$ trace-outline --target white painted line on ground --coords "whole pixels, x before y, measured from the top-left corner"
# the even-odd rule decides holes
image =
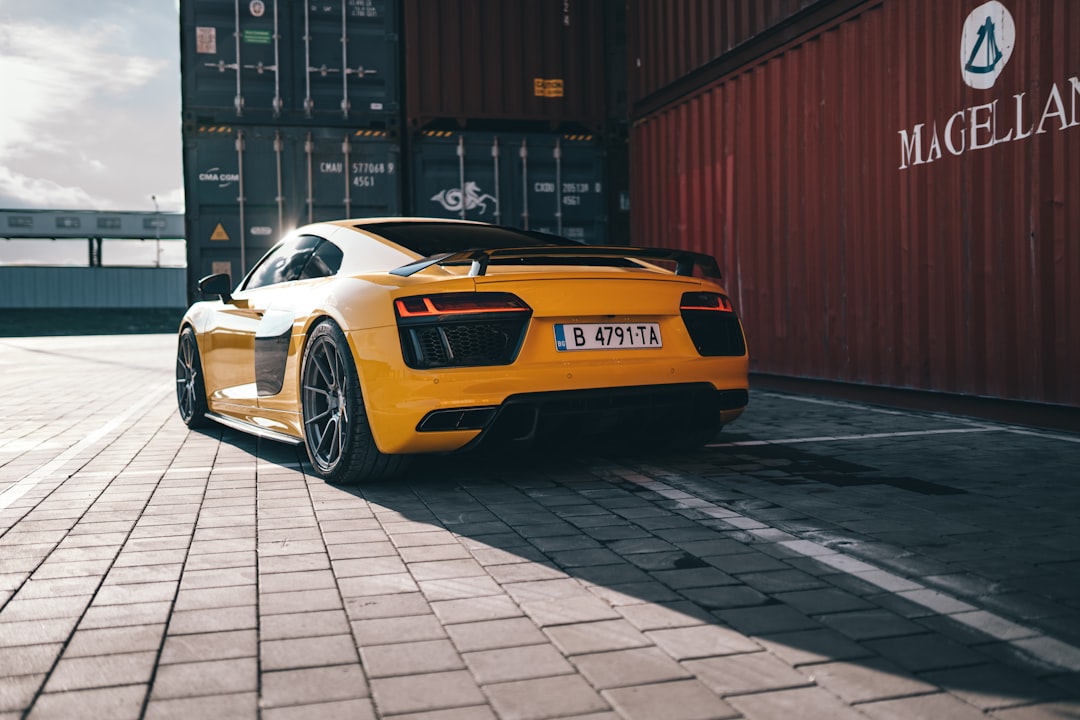
[[[847,401],[837,401],[771,392],[760,391],[755,393],[758,397],[766,397],[847,409],[855,409],[891,415],[919,414],[931,417],[939,421],[971,422],[971,427],[980,428],[1067,442],[1080,443],[1080,435],[1064,435],[1048,431],[995,423],[952,415],[942,412],[893,410]]]
[[[1080,443],[1080,436],[1069,436],[1041,431],[1024,429],[1013,427],[1003,427],[1002,430],[1013,434],[1036,437],[1053,440],[1076,443]]]
[[[1006,432],[1005,428],[978,426],[971,427],[890,432],[884,433],[876,433],[798,438],[773,439],[709,444],[705,446],[711,448],[757,446],[776,444],[790,444],[813,443],[905,437],[992,432]]]
[[[1080,673],[1080,649],[1037,630],[1014,622],[992,612],[981,609],[948,594],[813,541],[800,539],[777,543],[794,553],[809,558],[871,584],[897,597],[921,606],[943,617],[949,618],[989,637],[1009,644],[1021,652],[1051,666]],[[622,478],[677,502],[681,501],[688,493],[666,483],[636,472],[614,467],[610,471]],[[717,511],[712,513],[695,503],[694,510],[719,518],[735,527],[762,526],[759,521],[713,503],[708,504]]]
[[[902,415],[907,413],[902,410],[895,410],[852,402],[842,401],[837,401],[771,392],[759,391],[754,391],[754,396],[767,397],[795,401],[812,404],[849,409],[857,409],[884,414],[893,415]]]
[[[138,402],[130,406],[123,412],[95,430],[48,462],[24,476],[0,494],[0,511],[4,510],[43,480],[55,474],[68,462],[96,442],[114,430],[131,417],[160,402],[164,396],[175,392],[174,385],[171,381],[166,387],[156,392],[150,391]]]

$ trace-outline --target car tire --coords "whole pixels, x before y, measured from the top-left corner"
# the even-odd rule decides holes
[[[376,446],[367,417],[354,360],[346,338],[338,326],[330,320],[316,325],[309,335],[302,360],[300,383],[301,407],[305,445],[310,463],[318,476],[333,484],[348,485],[390,479],[403,471],[407,462],[407,456],[383,454]]]
[[[208,407],[200,355],[194,331],[189,325],[181,331],[178,341],[176,368],[177,394],[178,408],[181,419],[188,427],[194,429],[210,426],[210,421],[206,416]]]

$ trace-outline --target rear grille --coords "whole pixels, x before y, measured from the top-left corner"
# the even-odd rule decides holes
[[[703,356],[741,356],[746,354],[745,338],[735,313],[729,313],[684,309],[682,315],[686,327],[699,353]]]
[[[527,318],[515,317],[508,319],[472,319],[402,327],[400,333],[405,361],[411,367],[419,369],[442,367],[460,367],[510,364],[514,360],[523,335]]]

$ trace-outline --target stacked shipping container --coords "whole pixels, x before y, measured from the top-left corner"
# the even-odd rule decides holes
[[[332,218],[411,214],[478,219],[561,233],[592,243],[606,241],[610,197],[604,160],[609,151],[599,140],[611,135],[609,105],[625,109],[625,98],[604,93],[613,65],[611,43],[621,41],[605,28],[604,17],[618,3],[559,0],[324,0],[183,0],[181,8],[185,167],[190,275],[193,280],[211,272],[242,273],[285,232],[302,223]]]
[[[929,0],[870,0],[780,46],[756,48],[755,62],[737,67],[689,94],[638,117],[632,137],[634,239],[636,243],[678,246],[715,254],[721,261],[750,338],[753,370],[765,373],[1080,405],[1080,121],[1080,47],[1071,35],[1080,25],[1080,5],[1070,0],[969,0],[945,4]],[[668,23],[669,33],[656,47],[678,46],[682,39]]]
[[[279,0],[184,0],[181,4],[181,39],[184,154],[189,277],[193,280],[212,272],[227,272],[237,278],[288,230],[304,222],[355,215],[397,214],[400,210],[398,147],[394,134],[399,118],[397,8],[393,0],[337,0],[322,2]]]

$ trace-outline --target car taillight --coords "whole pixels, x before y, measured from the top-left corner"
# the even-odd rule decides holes
[[[688,292],[683,295],[680,305],[680,313],[691,339],[701,356],[741,356],[747,353],[742,329],[729,298],[723,294],[708,292]]]
[[[446,293],[402,298],[395,300],[395,310],[399,318],[431,318],[440,316],[496,312],[531,312],[530,307],[514,295],[507,293]]]
[[[467,292],[422,295],[399,298],[394,303],[404,359],[409,367],[420,369],[498,365],[505,365],[513,362],[523,341],[532,310],[524,301],[510,293]]]
[[[690,310],[713,311],[732,313],[734,312],[731,302],[727,296],[717,293],[703,292],[690,292],[683,295],[680,307],[681,310]]]

